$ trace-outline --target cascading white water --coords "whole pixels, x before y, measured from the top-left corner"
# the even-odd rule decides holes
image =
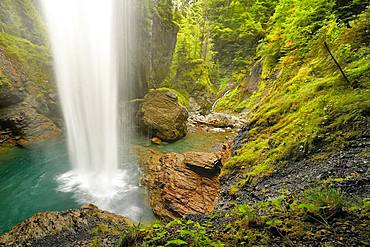
[[[132,0],[41,0],[49,32],[50,40],[53,52],[58,89],[66,126],[70,157],[73,169],[59,178],[61,185],[60,189],[65,192],[74,192],[82,203],[94,203],[102,208],[125,213],[130,206],[123,202],[123,195],[132,193],[137,187],[133,179],[134,175],[128,171],[135,172],[132,168],[122,166],[119,157],[128,157],[127,138],[130,134],[129,123],[130,111],[129,107],[119,107],[118,92],[130,87],[131,79],[129,65],[129,56],[133,34],[128,33],[132,30],[133,7]],[[114,210],[116,204],[125,204],[126,211]],[[120,94],[124,102],[129,100],[129,93]],[[125,136],[124,149],[121,144],[121,136]],[[119,112],[123,115],[126,121],[121,121]],[[125,132],[119,134],[121,128]],[[125,40],[116,41],[121,38]]]

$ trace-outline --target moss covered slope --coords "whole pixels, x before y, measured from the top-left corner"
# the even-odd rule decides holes
[[[239,144],[240,148],[224,170],[224,175],[237,169],[242,173],[248,181],[255,176],[269,175],[276,167],[277,162],[284,160],[303,157],[320,149],[330,151],[343,148],[349,139],[354,138],[358,135],[360,130],[365,128],[369,119],[370,97],[369,85],[370,74],[369,21],[370,13],[368,9],[346,27],[330,17],[309,42],[310,49],[302,54],[296,48],[289,50],[273,64],[268,63],[270,56],[277,56],[272,53],[266,53],[263,75],[259,88],[252,96],[245,101],[246,111],[249,116],[248,132],[248,138]],[[343,69],[348,81],[344,78],[335,62],[325,47],[324,42],[328,43],[332,53]],[[270,41],[264,45],[271,48],[275,41]],[[307,46],[302,46],[302,50],[306,50]]]
[[[51,118],[55,121],[59,121],[60,117],[55,95],[55,85],[51,83],[52,79],[51,57],[47,46],[45,37],[46,33],[42,19],[35,1],[29,0],[24,1],[19,0],[9,1],[5,0],[0,2],[0,113],[0,145],[5,146],[22,145],[54,137],[60,134],[60,130],[55,125]]]

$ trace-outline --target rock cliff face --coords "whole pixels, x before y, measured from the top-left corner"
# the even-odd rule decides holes
[[[45,44],[46,40],[46,36],[45,27],[39,12],[37,1],[33,0],[2,0],[0,3],[0,32],[4,32],[14,36],[22,38],[28,40],[37,45]]]
[[[192,169],[185,164],[185,155],[173,153],[161,154],[149,150],[143,163],[146,169],[144,180],[145,184],[149,187],[150,203],[154,213],[162,218],[167,218],[171,219],[180,217],[187,213],[208,213],[213,211],[215,202],[217,198],[220,187],[218,180],[218,169],[220,168],[215,167],[211,170],[203,169]]]
[[[151,72],[152,76],[151,80],[152,86],[157,87],[161,84],[168,74],[169,73],[175,47],[176,47],[177,38],[177,34],[180,29],[172,22],[166,21],[157,14],[155,12],[153,16],[152,45],[152,70]]]
[[[144,1],[138,1],[139,11],[140,9],[138,36],[137,56],[139,57],[137,67],[137,90],[136,97],[143,97],[149,88],[157,88],[163,86],[163,81],[169,73],[174,51],[176,46],[177,39],[177,35],[179,28],[174,22],[169,10],[162,10],[157,1],[146,0]]]
[[[39,13],[32,1],[2,1],[0,4],[0,27],[2,28],[0,34],[0,145],[24,145],[30,143],[44,140],[55,137],[62,133],[56,123],[60,121],[60,115],[57,107],[54,85],[49,81],[52,79],[51,72],[51,59],[47,48],[43,45],[44,41],[44,31]]]

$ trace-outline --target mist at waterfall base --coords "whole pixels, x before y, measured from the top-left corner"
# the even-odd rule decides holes
[[[124,215],[137,220],[147,213],[143,207],[138,204],[137,196],[142,196],[139,185],[138,170],[135,160],[129,153],[131,138],[133,132],[132,117],[132,111],[129,103],[133,81],[132,72],[130,67],[135,56],[129,57],[135,43],[135,0],[41,0],[42,5],[48,29],[54,60],[54,64],[59,96],[64,116],[70,161],[72,165],[72,170],[57,177],[60,191],[68,193],[72,192],[77,200],[81,203],[92,203],[103,209]]]

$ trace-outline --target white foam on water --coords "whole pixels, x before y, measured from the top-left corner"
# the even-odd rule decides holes
[[[136,175],[129,173],[133,170],[121,156],[128,160],[130,139],[132,133],[131,112],[129,104],[130,92],[125,92],[125,88],[132,88],[132,72],[129,68],[134,56],[130,56],[134,39],[135,0],[40,0],[44,12],[54,59],[54,65],[59,96],[62,106],[66,129],[70,160],[73,166],[71,171],[58,177],[59,190],[63,192],[73,192],[77,200],[82,203],[93,203],[103,209],[111,210],[134,217],[138,217],[140,209],[134,202],[139,190]],[[127,103],[122,107],[122,102]]]

